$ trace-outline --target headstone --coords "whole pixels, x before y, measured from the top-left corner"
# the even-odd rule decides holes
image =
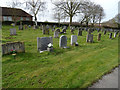
[[[59,47],[63,48],[67,48],[67,37],[63,35],[60,37],[59,43]]]
[[[31,25],[28,25],[29,28],[31,28]]]
[[[54,38],[58,38],[59,36],[59,32],[56,30],[54,33]]]
[[[19,28],[19,30],[23,30],[23,26],[21,21],[20,23]]]
[[[64,29],[63,28],[62,33],[66,33],[66,29]]]
[[[91,29],[88,29],[88,34],[91,34]]]
[[[60,29],[56,29],[56,31],[60,33]]]
[[[26,29],[29,27],[26,25],[23,27]]]
[[[75,35],[71,35],[71,45],[72,45],[76,44],[77,40],[77,36]]]
[[[87,37],[86,42],[94,43],[93,42],[93,34],[87,34]]]
[[[114,38],[116,38],[117,34],[117,32],[114,33]]]
[[[16,30],[17,29],[14,28],[10,29],[10,35],[16,35]]]
[[[99,32],[98,37],[98,41],[102,40],[101,39],[101,34]]]
[[[74,34],[74,27],[71,28],[71,33]]]
[[[19,25],[19,30],[23,30],[23,25]]]
[[[78,32],[78,36],[82,36],[82,30],[79,29]]]
[[[42,25],[42,33],[45,34],[45,25]]]
[[[109,34],[109,39],[112,39],[112,33]]]
[[[49,43],[53,43],[52,37],[40,37],[42,38],[37,37],[37,50],[39,51],[43,51],[47,50],[48,45]]]
[[[107,31],[105,29],[104,34],[105,35]]]

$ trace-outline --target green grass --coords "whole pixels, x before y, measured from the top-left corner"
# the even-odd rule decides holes
[[[70,46],[70,40],[71,34],[68,28],[67,33],[66,35],[68,39],[67,43],[70,48],[68,49],[63,49],[59,48],[59,38],[53,38],[53,40],[54,52],[50,53],[49,52],[45,52],[41,53],[37,52],[37,37],[46,37],[53,36],[53,32],[50,32],[50,35],[42,35],[42,31],[38,29],[34,30],[31,29],[20,31],[17,26],[17,36],[10,36],[10,34],[9,30],[12,26],[3,26],[2,31],[2,42],[5,43],[11,41],[24,41],[25,43],[25,53],[18,53],[16,59],[15,59],[10,55],[4,55],[2,58],[2,84],[3,88],[55,88],[85,88],[89,86],[93,82],[97,80],[103,75],[109,71],[114,67],[118,65],[118,36],[114,40],[109,39],[108,31],[106,35],[103,35],[103,31],[102,33],[101,31],[102,35],[101,41],[97,41],[97,38],[98,32],[95,31],[93,34],[94,34],[94,43],[86,43],[86,38],[87,32],[83,31],[83,36],[78,36],[78,41],[79,45],[78,47],[72,46]],[[77,30],[76,30],[74,35],[77,35]]]

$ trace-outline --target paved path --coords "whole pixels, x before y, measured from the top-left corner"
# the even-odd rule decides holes
[[[92,86],[88,88],[118,88],[118,74],[120,77],[120,74],[117,73],[120,72],[120,65],[118,70],[118,68],[117,68],[111,73],[102,77],[102,79],[100,80]]]

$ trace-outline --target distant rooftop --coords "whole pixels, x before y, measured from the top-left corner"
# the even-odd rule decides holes
[[[0,7],[1,8],[2,8],[2,16],[12,16],[13,14],[17,16],[22,16],[22,17],[26,16],[33,17],[33,16],[24,11],[24,10],[16,8],[5,7]]]

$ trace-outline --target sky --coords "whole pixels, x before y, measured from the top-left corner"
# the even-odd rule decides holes
[[[113,19],[111,18],[116,17],[114,16],[118,14],[118,2],[120,1],[120,0],[90,0],[92,1],[96,3],[96,4],[100,4],[104,9],[105,15],[106,15],[102,21],[102,22],[107,21],[110,19]],[[55,21],[52,16],[53,16],[53,11],[52,13],[53,4],[49,1],[51,0],[45,0],[48,2],[47,5],[47,9],[44,11],[40,13],[39,13],[37,17],[38,17],[38,21],[45,22],[43,21],[55,22]],[[11,3],[11,0],[0,0],[0,6],[3,7],[7,7],[10,1]],[[75,22],[79,20],[77,18],[73,18],[73,22]],[[25,8],[21,8],[24,10],[29,13],[30,13],[28,9],[27,11]],[[22,2],[25,0],[18,0]],[[119,12],[120,10],[119,8]],[[120,5],[119,7],[120,8]]]

